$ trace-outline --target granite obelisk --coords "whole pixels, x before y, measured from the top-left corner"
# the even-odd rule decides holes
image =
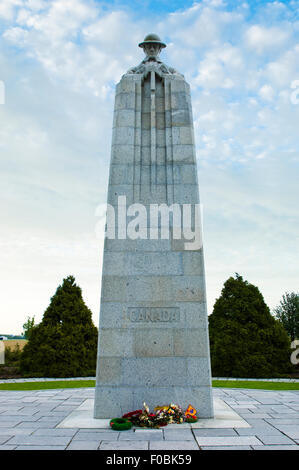
[[[116,88],[108,196],[107,223],[104,250],[94,417],[101,418],[121,417],[124,413],[141,408],[145,401],[150,408],[175,402],[185,410],[192,403],[201,418],[213,417],[213,411],[203,248],[196,238],[196,230],[199,226],[195,208],[199,206],[197,173],[190,88],[182,75],[162,62],[159,55],[165,45],[156,34],[149,34],[139,46],[145,51],[145,60],[124,74]],[[189,233],[185,228],[188,213],[190,217]],[[194,241],[187,243],[193,233]],[[167,238],[167,222],[170,228]]]

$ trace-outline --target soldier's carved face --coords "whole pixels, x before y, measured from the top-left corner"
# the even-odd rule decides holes
[[[155,59],[159,54],[161,50],[161,46],[159,44],[153,43],[148,43],[150,44],[145,44],[143,47],[143,49],[147,57]]]

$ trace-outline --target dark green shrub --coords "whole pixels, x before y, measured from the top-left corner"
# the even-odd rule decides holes
[[[14,349],[12,349],[8,346],[5,347],[5,365],[8,366],[18,366],[22,353],[18,344],[17,343]]]
[[[290,341],[286,332],[280,323],[271,315],[270,311],[257,287],[245,281],[237,273],[235,278],[231,277],[226,281],[220,297],[216,300],[213,311],[209,318],[209,326],[212,373],[214,377],[220,376],[225,377],[262,378],[279,377],[290,373],[293,369],[290,359],[291,352]]]
[[[294,292],[288,293],[287,291],[282,297],[280,303],[273,311],[274,314],[284,327],[289,335],[292,341],[299,338],[299,294]]]
[[[21,372],[26,376],[47,377],[71,377],[95,375],[97,343],[97,328],[93,325],[91,312],[83,301],[81,289],[75,283],[74,276],[68,276],[57,289],[55,294],[51,299],[50,305],[45,312],[41,323],[31,328],[29,341],[24,348],[20,363]]]

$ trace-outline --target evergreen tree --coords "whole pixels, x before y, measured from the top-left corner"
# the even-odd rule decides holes
[[[290,337],[292,341],[299,338],[299,294],[293,293],[295,292],[289,293],[286,292],[281,301],[279,306],[275,308],[273,312],[282,324],[286,330]]]
[[[209,318],[209,325],[212,372],[213,376],[231,377],[256,378],[278,377],[290,373],[293,369],[290,359],[291,352],[290,341],[286,332],[280,323],[271,315],[270,311],[257,287],[243,280],[242,276],[236,274],[235,278],[231,277],[226,281],[220,297],[216,300],[213,311]]]
[[[24,348],[20,364],[20,368],[23,374],[32,376],[51,377],[70,377],[95,375],[97,343],[97,330],[92,321],[92,314],[83,301],[81,288],[76,285],[74,276],[68,276],[57,289],[55,294],[51,299],[50,304],[45,312],[41,323],[31,328],[29,340]]]
[[[24,338],[28,340],[30,336],[32,328],[33,328],[35,324],[35,320],[34,315],[31,319],[28,315],[28,317],[27,321],[23,324],[23,334]]]

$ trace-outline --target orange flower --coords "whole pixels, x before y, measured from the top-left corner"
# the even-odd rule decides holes
[[[188,416],[194,417],[195,416],[196,416],[197,411],[193,406],[189,404],[189,405],[185,413],[186,418]]]

